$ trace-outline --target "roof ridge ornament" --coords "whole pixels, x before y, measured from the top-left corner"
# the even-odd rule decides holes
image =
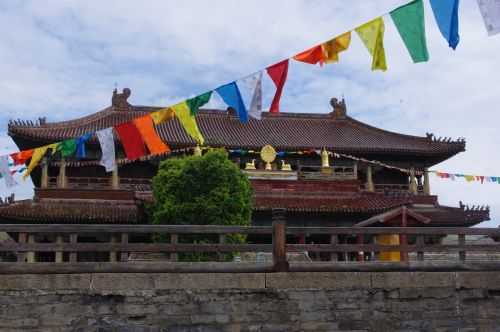
[[[346,117],[347,113],[345,100],[343,97],[341,101],[340,101],[336,98],[331,98],[330,103],[330,104],[333,108],[333,112],[331,113],[334,119],[341,119]]]
[[[112,105],[113,109],[122,110],[131,110],[131,104],[128,103],[127,99],[130,97],[131,93],[131,89],[127,88],[122,89],[122,93],[118,93],[116,87],[113,91],[112,100]]]

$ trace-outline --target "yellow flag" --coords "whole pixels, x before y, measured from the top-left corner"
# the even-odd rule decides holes
[[[154,124],[158,125],[164,122],[171,120],[174,116],[174,111],[170,108],[165,108],[158,111],[151,113],[151,116],[153,120]]]
[[[385,28],[383,19],[380,17],[373,20],[362,25],[355,29],[361,39],[373,58],[372,61],[372,70],[380,70],[384,71],[387,70],[386,60],[384,47],[383,42]]]
[[[48,145],[37,148],[35,148],[29,164],[27,168],[27,169],[23,175],[23,179],[26,179],[32,171],[35,168],[46,153],[49,148],[53,150],[54,152],[59,144],[60,143],[55,143]]]
[[[196,121],[195,116],[191,114],[191,110],[185,101],[172,106],[171,109],[174,111],[175,115],[179,120],[181,124],[188,134],[197,141],[200,145],[204,145],[204,139],[197,125]]]
[[[327,63],[339,62],[339,53],[348,49],[351,39],[351,31],[343,34],[329,41],[322,44],[323,53],[326,64]]]

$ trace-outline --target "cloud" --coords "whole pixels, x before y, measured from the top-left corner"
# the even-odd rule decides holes
[[[139,4],[135,1],[32,1],[0,3],[0,28],[5,32],[0,43],[0,107],[3,111],[0,120],[5,131],[7,118],[33,119],[39,116],[47,116],[49,121],[69,119],[92,113],[109,105],[113,85],[132,88],[131,103],[145,105],[167,105],[213,88],[257,70],[357,26],[406,2],[402,0],[387,0],[382,2],[317,0],[235,1],[222,0],[206,1],[149,1]],[[345,95],[349,114],[360,120],[388,130],[419,135],[432,132],[438,136],[467,137],[467,151],[435,167],[440,170],[473,174],[500,175],[500,158],[494,153],[500,140],[496,125],[500,119],[496,111],[500,104],[499,77],[496,72],[500,65],[500,36],[488,38],[475,1],[463,1],[460,10],[461,43],[456,51],[452,51],[439,33],[429,6],[425,1],[427,35],[431,60],[426,64],[413,64],[390,18],[385,16],[386,34],[385,43],[389,69],[386,73],[370,72],[370,57],[364,46],[354,34],[351,49],[341,54],[341,63],[321,68],[292,61],[282,101],[282,111],[326,113],[330,111],[329,101],[331,97]],[[488,204],[492,206],[493,225],[500,221],[500,185],[454,182],[432,178],[432,188],[443,204],[457,205],[459,200],[473,204]],[[4,132],[0,138],[1,147],[12,146]],[[264,99],[269,103],[272,89],[268,89]],[[263,87],[272,87],[272,83],[266,79]],[[24,192],[29,196],[31,188],[28,183]]]

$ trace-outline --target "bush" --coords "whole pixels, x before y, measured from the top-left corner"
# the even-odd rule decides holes
[[[154,224],[211,225],[249,225],[251,221],[252,197],[251,187],[248,179],[228,157],[227,153],[221,149],[208,151],[204,156],[192,156],[168,159],[161,163],[158,173],[153,179],[153,193],[155,201],[152,210],[152,220]],[[179,242],[189,242],[208,243],[216,242],[218,238],[207,236],[185,237],[179,237]],[[246,237],[236,234],[226,237],[227,243],[240,243],[245,241]],[[187,259],[193,255],[181,255]]]

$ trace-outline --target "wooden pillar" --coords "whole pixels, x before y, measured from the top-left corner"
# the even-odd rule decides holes
[[[170,242],[173,246],[174,245],[178,243],[178,234],[170,234]],[[178,259],[178,253],[174,252],[172,253],[170,253],[170,260],[173,261],[177,261]]]
[[[112,172],[112,189],[119,189],[120,185],[120,180],[118,170],[118,165],[116,165]]]
[[[27,233],[19,233],[18,239],[18,243],[20,244],[24,244],[27,243]],[[17,262],[20,262],[25,263],[26,261],[26,252],[18,252],[17,255]]]
[[[460,246],[464,246],[466,243],[466,239],[465,234],[459,234],[458,237],[458,243]],[[459,259],[462,263],[463,262],[466,260],[466,251],[461,250],[460,252],[459,250]]]
[[[27,263],[32,263],[36,262],[36,259],[35,252],[29,251],[31,252],[27,252],[26,259],[27,259]],[[28,241],[27,239],[28,244],[34,244],[35,242],[35,235],[33,234],[28,234]]]
[[[336,234],[332,234],[330,238],[330,243],[332,246],[333,247],[337,245],[338,243],[338,235]],[[331,252],[330,255],[330,261],[338,261],[338,252]]]
[[[58,263],[62,263],[63,261],[63,252],[61,251],[56,251],[55,256],[55,262]],[[57,235],[56,236],[56,244],[59,245],[63,244],[63,236],[59,234]]]
[[[424,246],[425,244],[425,240],[424,235],[419,234],[416,238],[416,245],[419,246]],[[424,259],[424,252],[422,251],[418,251],[417,254],[417,260],[419,261],[423,261]]]
[[[48,186],[49,179],[48,178],[48,161],[46,157],[44,157],[42,161],[42,167],[41,178],[41,182],[40,187],[43,188],[47,188]]]
[[[426,195],[430,195],[430,188],[429,175],[428,168],[425,168],[424,171],[424,181],[423,186],[424,194]]]
[[[127,233],[122,233],[121,236],[121,244],[123,245],[127,245],[128,243],[129,238],[129,234]],[[125,251],[122,251],[120,254],[120,261],[123,262],[127,262],[128,260],[129,253]]]
[[[416,195],[418,192],[418,187],[416,181],[415,173],[415,169],[412,167],[410,170],[410,174],[409,191],[410,193]]]
[[[58,178],[58,187],[61,188],[66,188],[67,186],[66,167],[66,162],[64,157],[61,157],[59,173]]]
[[[111,251],[109,254],[109,261],[112,262],[117,262],[118,258],[117,252],[115,251]],[[116,234],[112,234],[110,238],[110,242],[111,244],[115,244],[118,243],[118,237]]]
[[[78,234],[74,233],[70,234],[70,244],[75,245],[77,244],[78,240]],[[76,263],[77,261],[77,252],[70,252],[69,257],[70,264],[71,263]]]
[[[225,253],[219,251],[218,256],[219,261],[224,261],[226,256]],[[219,244],[224,244],[225,242],[225,234],[219,234]]]
[[[370,192],[374,192],[374,185],[372,175],[372,169],[371,165],[367,165],[367,174],[366,172],[367,179],[366,186],[366,190]]]
[[[272,213],[273,225],[273,235],[272,239],[273,249],[273,256],[274,272],[287,272],[289,269],[289,264],[287,260],[286,253],[286,230],[285,209],[273,209]]]
[[[407,235],[405,234],[400,234],[399,239],[400,237],[400,246],[401,248],[400,253],[401,261],[408,261],[408,255],[407,246],[408,244],[407,239]],[[407,227],[407,207],[403,205],[402,220],[402,227]]]
[[[356,252],[357,256],[357,261],[364,261],[364,252],[365,251],[359,250]],[[356,237],[357,243],[359,245],[363,245],[364,243],[364,236],[362,234],[358,234]]]

